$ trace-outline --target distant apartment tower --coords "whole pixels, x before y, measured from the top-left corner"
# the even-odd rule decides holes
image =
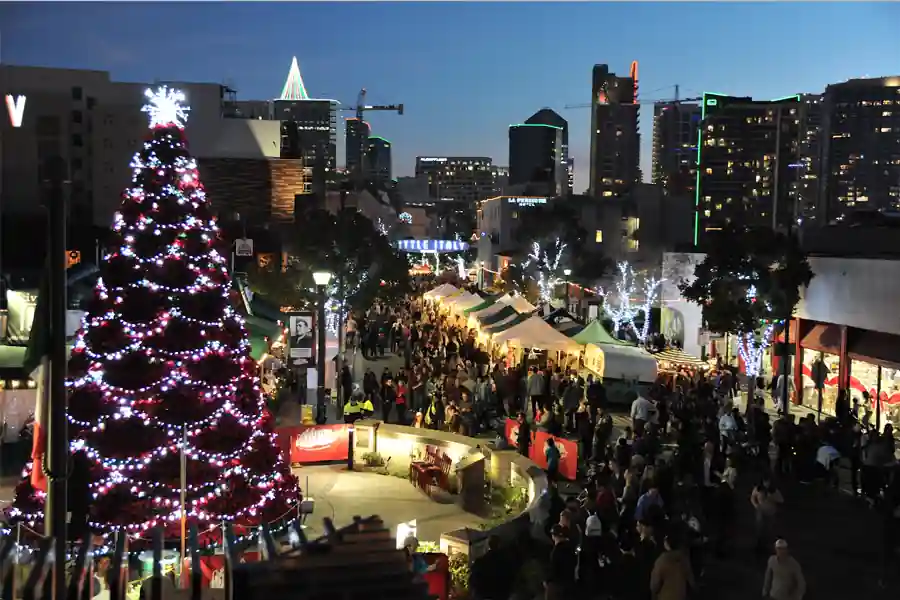
[[[702,112],[699,104],[677,103],[658,103],[654,105],[652,160],[652,182],[662,187],[668,195],[678,195],[693,194],[696,188],[697,147],[699,128]]]
[[[281,158],[302,159],[305,165],[312,169],[312,189],[314,193],[324,194],[328,183],[333,180],[336,166],[336,108],[339,102],[331,99],[315,99],[309,97],[301,76],[296,57],[294,57],[281,97],[273,102],[273,118],[282,122]]]
[[[542,188],[539,192],[553,196],[568,195],[568,122],[550,108],[543,108],[521,124],[511,125],[509,129],[509,185],[532,184]]]
[[[392,174],[391,142],[379,136],[370,136],[367,141],[365,157],[364,161],[365,167],[365,179],[381,186],[386,186],[391,182]]]
[[[596,197],[620,197],[627,194],[635,184],[641,181],[638,88],[638,68],[636,60],[631,66],[629,77],[620,77],[610,71],[608,65],[602,64],[594,65],[592,73],[590,180],[589,195]]]
[[[416,160],[415,177],[427,177],[429,184],[429,195],[436,200],[472,204],[495,195],[494,169],[491,158],[485,157],[418,156]]]
[[[351,176],[360,165],[363,149],[366,144],[371,132],[371,128],[369,123],[354,117],[346,118],[345,125],[345,166],[347,171]]]
[[[825,223],[840,219],[850,213],[861,210],[878,211],[895,211],[900,209],[900,76],[873,79],[858,79],[827,86],[824,95],[823,115],[822,180],[823,188],[822,201]]]
[[[800,99],[797,95],[770,101],[760,101],[747,97],[736,97],[707,93],[703,96],[701,131],[699,138],[694,243],[702,245],[709,233],[722,229],[729,222],[780,228],[786,226],[795,218],[797,193],[799,187]]]
[[[570,156],[567,160],[567,181],[569,194],[574,194],[575,169],[574,158]]]
[[[798,213],[799,224],[806,226],[820,224],[823,216],[820,211],[821,183],[821,156],[823,137],[822,125],[823,113],[823,94],[807,94],[801,96],[800,111],[800,145],[799,176],[800,180]]]

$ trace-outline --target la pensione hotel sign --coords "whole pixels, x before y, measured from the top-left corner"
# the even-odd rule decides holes
[[[5,97],[5,102],[6,108],[11,125],[15,128],[21,127],[23,121],[26,102],[26,97],[23,95],[19,95],[15,96],[11,94],[7,94]]]

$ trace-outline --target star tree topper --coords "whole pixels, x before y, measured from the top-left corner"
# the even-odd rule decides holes
[[[175,89],[170,89],[166,86],[162,86],[154,90],[149,88],[144,92],[149,103],[143,106],[142,111],[150,114],[150,129],[158,128],[175,127],[184,129],[190,108],[184,104],[186,98],[184,93]]]

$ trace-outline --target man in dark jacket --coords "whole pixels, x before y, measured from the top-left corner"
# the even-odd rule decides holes
[[[517,419],[518,429],[516,443],[518,452],[523,456],[528,457],[531,443],[531,433],[530,426],[526,420],[524,412],[520,412]]]
[[[566,529],[557,523],[551,529],[551,538],[554,544],[551,554],[544,584],[546,600],[563,600],[570,597],[574,590],[577,565],[577,557],[575,547]]]

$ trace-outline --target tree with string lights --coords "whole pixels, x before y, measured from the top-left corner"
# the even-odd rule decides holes
[[[551,301],[554,289],[565,280],[563,276],[562,262],[567,246],[567,244],[557,237],[553,244],[545,247],[538,241],[534,241],[530,252],[521,264],[521,269],[537,282],[540,303],[546,304]]]
[[[133,177],[113,222],[113,242],[101,265],[101,274],[74,343],[67,380],[70,451],[82,481],[70,480],[69,496],[87,497],[87,525],[98,536],[123,531],[138,537],[157,525],[167,528],[167,536],[177,536],[182,513],[203,532],[215,531],[224,523],[233,523],[239,532],[254,531],[259,524],[280,520],[299,500],[298,484],[280,450],[271,417],[265,407],[245,325],[229,301],[230,276],[219,244],[218,229],[183,131],[188,109],[180,92],[164,87],[146,92],[151,134],[131,163]],[[26,476],[17,488],[12,517],[40,530],[45,496]],[[185,460],[186,487],[181,486],[181,457]],[[26,473],[42,465],[27,465]]]
[[[708,250],[702,262],[695,267],[692,280],[681,282],[679,288],[684,298],[701,306],[704,324],[708,330],[723,334],[737,334],[739,352],[749,379],[751,398],[756,378],[761,370],[763,353],[793,313],[800,298],[800,290],[808,285],[814,275],[807,259],[795,238],[769,228],[748,228],[731,224],[710,238]]]
[[[643,303],[636,302],[635,297],[638,286],[637,277],[632,267],[627,262],[623,261],[618,264],[618,277],[615,288],[615,294],[604,293],[602,289],[593,290],[599,295],[604,297],[604,310],[612,321],[613,329],[612,333],[617,336],[621,330],[630,328],[637,339],[641,344],[646,343],[651,328],[651,309],[658,296],[659,290],[664,280],[653,277],[645,277],[642,283]],[[643,313],[643,325],[638,329],[635,319]]]

